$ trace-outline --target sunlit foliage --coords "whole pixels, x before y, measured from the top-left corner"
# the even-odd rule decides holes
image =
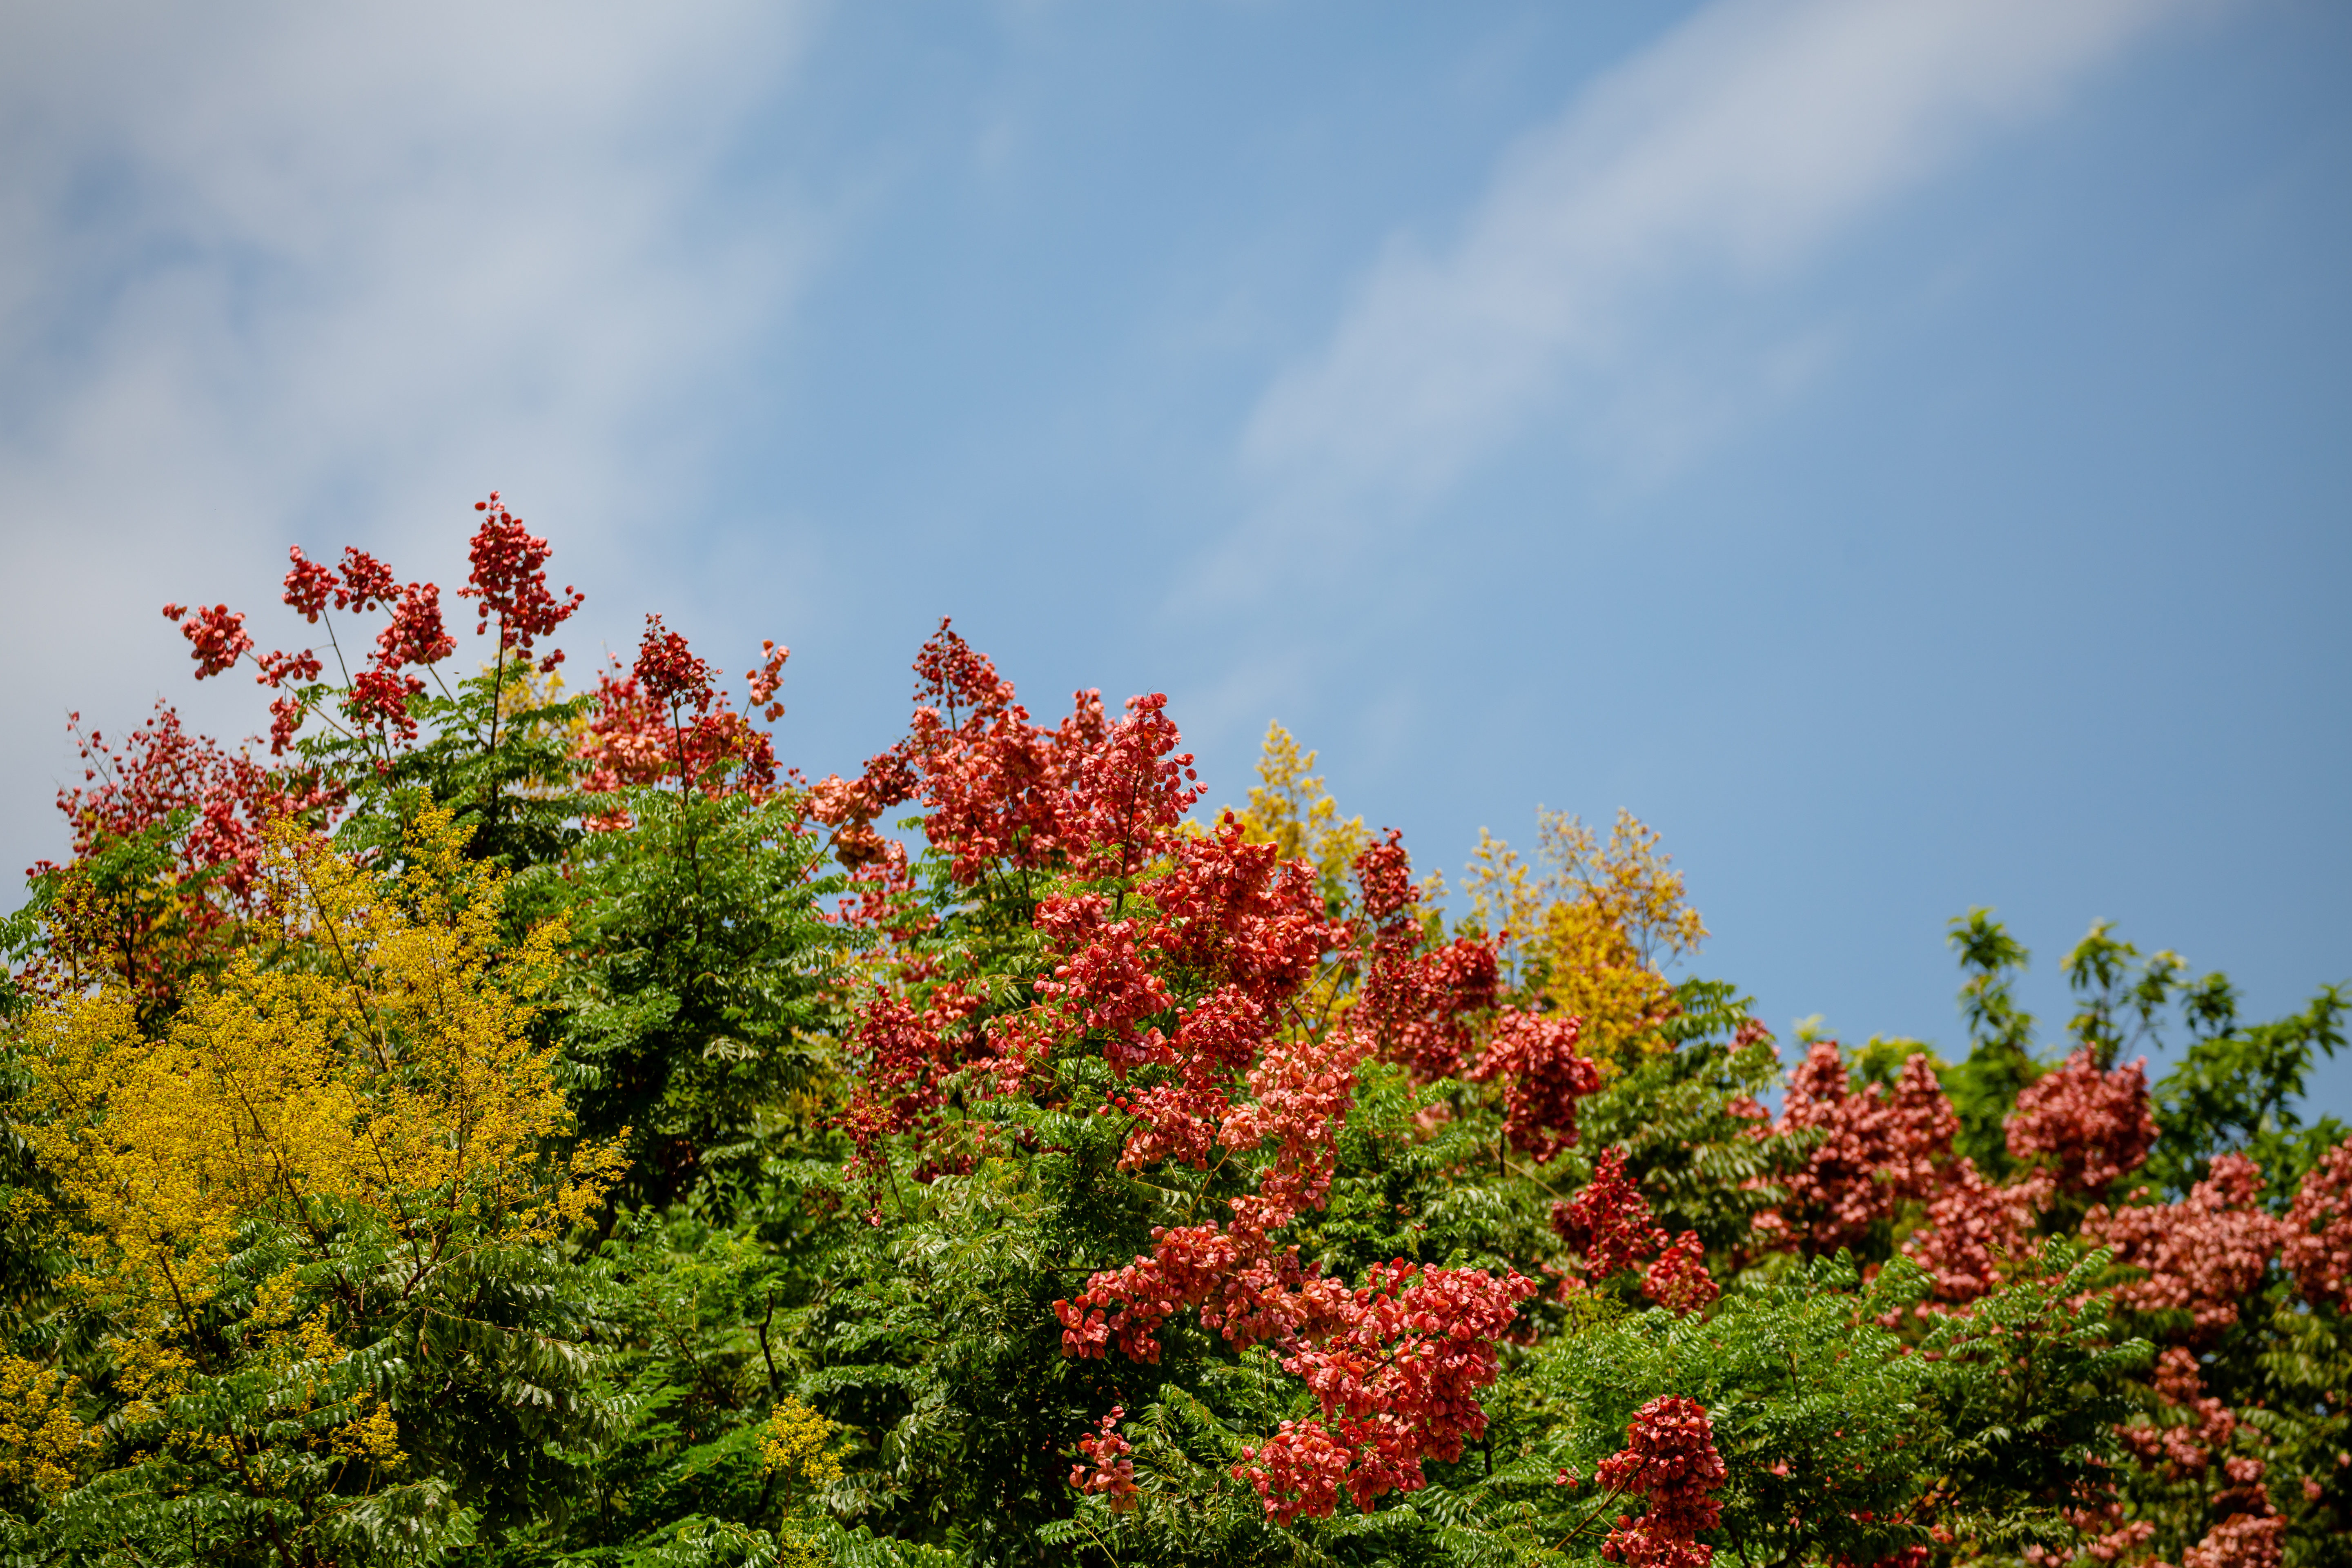
[[[2352,1534],[2352,1141],[2302,1103],[2312,1066],[2344,1044],[2338,991],[2279,1021],[2246,1023],[2231,983],[2096,926],[2063,960],[2075,1010],[2045,1045],[2015,985],[2031,955],[1986,909],[1953,921],[1967,1042],[1776,1040],[1733,984],[1690,973],[1707,932],[1653,827],[1538,812],[1532,860],[1485,830],[1452,893],[1394,833],[1342,815],[1312,753],[1275,725],[1244,809],[1216,812],[1161,695],[1034,719],[1009,679],[944,624],[916,655],[914,702],[867,763],[809,784],[776,754],[786,649],[763,643],[736,705],[709,659],[656,615],[635,652],[568,695],[554,639],[581,600],[547,584],[551,552],[494,497],[481,504],[463,587],[485,645],[462,658],[438,589],[355,549],[331,564],[292,552],[281,598],[323,641],[264,654],[231,607],[168,605],[202,679],[247,667],[270,693],[267,755],[185,734],[167,705],[61,795],[67,845],[0,930],[11,963],[0,1003],[0,1551],[13,1562],[131,1564],[1276,1564],[1822,1568],[2330,1568]]]

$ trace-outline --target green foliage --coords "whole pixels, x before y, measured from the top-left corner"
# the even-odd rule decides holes
[[[842,946],[839,929],[820,918],[818,900],[841,884],[819,873],[820,841],[800,823],[797,799],[645,789],[620,797],[635,823],[630,831],[590,835],[554,874],[531,880],[537,909],[570,917],[573,961],[566,969],[562,1025],[583,1134],[596,1138],[629,1131],[630,1171],[623,1200],[662,1205],[703,1184],[716,1184],[707,1201],[731,1207],[757,1185],[763,1153],[796,1146],[819,1130],[825,1081],[836,1071],[828,1039],[837,1018],[831,971]]]
[[[2223,1323],[2130,1292],[2156,1272],[2069,1237],[2091,1197],[2045,1201],[1965,1301],[1913,1256],[1961,1153],[1998,1183],[2020,1095],[2049,1071],[2015,990],[2029,954],[1985,909],[1951,922],[1970,1049],[1937,1069],[1959,1132],[1854,1229],[1856,1252],[1809,1258],[1753,1223],[1801,1185],[1885,1195],[1885,1172],[1831,1169],[1865,1142],[1765,1111],[1785,1066],[1734,985],[1654,968],[1704,933],[1647,831],[1626,827],[1565,915],[1494,841],[1454,959],[1517,931],[1498,984],[1434,980],[1470,1047],[1453,1069],[1354,1055],[1328,1163],[1266,1253],[1300,1279],[1342,1289],[1401,1265],[1520,1274],[1542,1287],[1491,1342],[1500,1363],[1458,1459],[1425,1458],[1402,1487],[1278,1525],[1244,1471],[1286,1423],[1337,1420],[1298,1368],[1310,1337],[1229,1340],[1188,1308],[1158,1327],[1158,1356],[1070,1354],[1055,1309],[1178,1226],[1230,1213],[1278,1163],[1272,1142],[1218,1139],[1199,1164],[1131,1157],[1141,1099],[1181,1075],[1081,1015],[1025,1070],[1002,1071],[1000,1026],[1036,1016],[1068,976],[1037,915],[1097,900],[1109,922],[1155,916],[1155,875],[1200,837],[1159,841],[1155,866],[1007,851],[958,878],[949,847],[919,845],[905,872],[836,837],[862,881],[835,869],[818,826],[870,825],[818,789],[752,790],[726,752],[699,777],[583,797],[581,737],[593,710],[509,660],[408,700],[423,735],[312,734],[304,762],[341,789],[345,862],[412,921],[419,823],[446,821],[452,879],[510,872],[475,938],[544,954],[546,991],[507,997],[551,1104],[476,1186],[394,1169],[374,1207],[339,1188],[308,1144],[236,1193],[205,1188],[209,1230],[124,1239],[107,1205],[207,1152],[186,1138],[111,1186],[78,1170],[54,1089],[58,1018],[117,1000],[129,1026],[77,1058],[95,1081],[132,1050],[160,1050],[238,963],[281,999],[337,972],[316,931],[226,900],[217,871],[187,871],[187,811],[89,844],[1,924],[0,1553],[22,1563],[1010,1568],[1043,1563],[1512,1567],[1601,1562],[1605,1539],[1656,1504],[1597,1484],[1639,1412],[1668,1394],[1703,1405],[1726,1473],[1704,1545],[1748,1568],[1875,1563],[1914,1548],[1942,1564],[2188,1562],[2242,1504],[2200,1468],[2136,1460],[2151,1439],[2213,1418],[2150,1373],[2161,1346],[2230,1419],[2207,1458],[2273,1477],[2287,1568],[2342,1566],[2352,1337],[2342,1305],[2265,1254]],[[2273,1215],[2345,1129],[2300,1110],[2312,1068],[2345,1043],[2340,989],[2275,1022],[2244,1024],[2230,983],[2096,927],[2067,954],[2071,1042],[2105,1069],[2141,1051],[2174,1060],[2152,1097],[2162,1136],[2143,1172],[2104,1191],[2185,1194],[2229,1152],[2262,1162]],[[1366,1019],[1376,926],[1421,960],[1448,947],[1434,900],[1369,910],[1348,869],[1365,845],[1282,736],[1248,831],[1307,865],[1313,968],[1267,1036],[1328,1041]],[[1575,1094],[1572,1143],[1518,1143],[1479,1053],[1517,1008],[1566,1038],[1560,996],[1616,1012],[1606,1067]],[[244,1102],[309,1015],[260,1005],[245,1057],[205,1058],[89,1110],[136,1153],[168,1089]],[[936,1079],[861,1100],[880,1070],[860,1016],[880,995],[959,999]],[[1593,1281],[1565,1237],[1606,1151],[1648,1207],[1634,1264]],[[394,1115],[423,1080],[389,1044],[366,1090],[310,1124],[320,1144]],[[1173,1036],[1222,981],[1198,954],[1162,964],[1132,1027]],[[1719,1298],[1661,1307],[1643,1265],[1686,1231]],[[212,1274],[198,1298],[92,1288],[142,1245],[163,1275],[201,1260]],[[1850,1057],[1852,1103],[1874,1115],[1920,1044],[1885,1038]],[[1072,1468],[1116,1406],[1133,1491],[1081,1492]],[[574,1160],[594,1178],[542,1211],[479,1194]],[[986,816],[1046,774],[1042,731],[1014,736]],[[398,990],[467,1017],[462,965],[434,961]],[[307,1093],[365,1054],[362,1019],[328,1066],[285,1075]],[[1263,1056],[1228,1062],[1218,1107],[1249,1104]],[[467,1144],[460,1116],[411,1148],[417,1166]],[[833,907],[851,892],[890,909],[882,931]],[[2089,1545],[2116,1524],[2140,1535],[2095,1559]],[[232,1117],[224,1142],[269,1142]]]
[[[2001,1127],[2019,1093],[2041,1074],[2032,1051],[2034,1018],[2015,1003],[2013,977],[2026,967],[2030,955],[1983,907],[1950,922],[1949,943],[1958,952],[1965,979],[1959,1001],[1972,1047],[1962,1062],[1939,1073],[1960,1123],[1955,1147],[1989,1175],[2005,1175],[2012,1167]]]

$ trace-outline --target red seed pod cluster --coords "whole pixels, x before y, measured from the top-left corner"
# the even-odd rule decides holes
[[[923,1004],[876,999],[859,1033],[863,1077],[847,1125],[862,1150],[901,1130],[921,1139],[929,1106],[948,1075],[991,1094],[1047,1082],[1047,1058],[1072,1050],[1100,1058],[1112,1083],[1092,1112],[1124,1123],[1123,1167],[1235,1161],[1250,1178],[1221,1212],[1152,1230],[1150,1249],[1054,1305],[1067,1355],[1157,1362],[1163,1325],[1187,1311],[1234,1345],[1266,1344],[1317,1396],[1323,1415],[1280,1429],[1237,1469],[1283,1521],[1421,1485],[1423,1460],[1455,1458],[1485,1425],[1475,1394],[1496,1375],[1495,1345],[1535,1286],[1522,1277],[1393,1263],[1354,1288],[1303,1263],[1286,1230],[1328,1197],[1341,1128],[1379,1028],[1449,1071],[1473,1037],[1465,1020],[1493,1007],[1493,952],[1476,943],[1426,956],[1402,848],[1392,839],[1360,868],[1375,910],[1366,926],[1386,1001],[1327,1027],[1294,1028],[1289,1007],[1325,959],[1357,935],[1329,918],[1314,868],[1249,840],[1230,815],[1204,832],[1183,825],[1202,792],[1161,695],[1139,696],[1114,720],[1093,691],[1076,693],[1069,716],[1053,727],[1035,723],[992,664],[943,625],[917,661],[916,708],[908,736],[853,781],[828,778],[812,790],[811,816],[834,829],[835,856],[862,872],[894,863],[874,825],[891,805],[919,800],[925,837],[962,887],[1019,889],[1044,875],[1028,916],[1043,954],[1025,1005],[996,1009],[975,1029],[971,1000],[918,953],[905,963],[928,988]],[[1564,1100],[1581,1088],[1565,1022],[1537,1029],[1496,1059],[1520,1087],[1529,1138],[1565,1136]],[[1427,1045],[1451,1029],[1460,1044]]]
[[[546,567],[551,552],[546,539],[531,535],[501,504],[495,490],[487,501],[476,503],[476,510],[488,514],[469,544],[469,580],[458,595],[479,601],[477,636],[486,631],[494,618],[499,626],[499,650],[531,655],[537,639],[548,637],[582,605],[585,596],[567,584],[561,598],[547,588]],[[563,659],[562,649],[555,649],[539,661],[542,672],[551,670]]]
[[[1705,1250],[1697,1233],[1685,1230],[1665,1246],[1645,1273],[1643,1288],[1645,1296],[1671,1310],[1685,1315],[1706,1309],[1718,1298],[1720,1291],[1705,1265]]]
[[[2032,1253],[2038,1218],[2048,1207],[2054,1189],[2046,1175],[2002,1186],[1985,1180],[1972,1159],[1963,1156],[1947,1170],[1941,1188],[1926,1204],[1924,1222],[1905,1240],[1903,1251],[1934,1276],[1933,1300],[1940,1307],[1964,1305],[1998,1288],[2011,1261],[2029,1258]]]
[[[347,547],[335,595],[336,609],[349,608],[361,613],[392,604],[400,591],[396,574],[380,560],[354,547]]]
[[[1643,1294],[1679,1314],[1701,1310],[1717,1300],[1720,1291],[1705,1265],[1705,1248],[1696,1232],[1685,1231],[1676,1237],[1655,1226],[1649,1204],[1625,1173],[1622,1150],[1612,1148],[1598,1156],[1593,1179],[1571,1199],[1553,1204],[1551,1225],[1568,1245],[1584,1258],[1589,1279],[1597,1284],[1654,1258],[1642,1280]]]
[[[593,795],[678,780],[698,789],[722,788],[760,795],[774,785],[779,773],[772,737],[730,708],[727,692],[713,686],[711,665],[693,653],[688,640],[650,614],[636,660],[625,669],[617,657],[599,675],[594,709],[576,752],[586,771],[583,787]],[[628,826],[629,815],[616,806],[590,816],[589,826],[610,831]],[[784,652],[770,641],[773,668],[780,669]]]
[[[225,672],[255,646],[250,636],[244,630],[244,615],[231,612],[225,604],[207,608],[199,605],[193,613],[175,604],[166,604],[163,612],[167,619],[181,623],[182,634],[190,644],[199,680]]]
[[[2004,1131],[2010,1154],[2021,1161],[2044,1161],[2061,1190],[2074,1194],[2097,1194],[2143,1164],[2158,1134],[2149,1104],[2144,1059],[2103,1073],[2090,1049],[2077,1050],[2060,1067],[2022,1089]]]
[[[1369,961],[1357,1007],[1384,1059],[1405,1063],[1418,1081],[1431,1081],[1454,1074],[1474,1038],[1474,1021],[1496,1005],[1498,972],[1493,945],[1467,937],[1427,949],[1414,910],[1421,898],[1397,830],[1391,829],[1360,853],[1352,865],[1361,892],[1363,913],[1358,936],[1369,944]]]
[[[790,649],[769,639],[763,639],[761,663],[746,673],[750,694],[750,707],[761,710],[763,717],[772,723],[782,718],[784,711],[783,704],[776,700],[776,693],[780,689],[783,667],[790,656]]]
[[[307,559],[299,545],[289,546],[290,567],[283,582],[282,601],[303,616],[307,622],[316,625],[325,612],[330,598],[336,596],[341,582],[333,569]]]
[[[665,627],[658,615],[648,615],[640,649],[631,672],[656,703],[701,713],[708,710],[715,696],[709,662],[692,654],[686,637]]]
[[[1133,1447],[1115,1430],[1126,1414],[1123,1406],[1114,1405],[1101,1421],[1096,1433],[1079,1439],[1078,1447],[1084,1458],[1070,1472],[1070,1484],[1083,1493],[1106,1497],[1114,1511],[1129,1511],[1136,1507],[1139,1497],[1131,1454]]]
[[[429,667],[455,653],[456,644],[444,628],[438,603],[438,586],[430,583],[409,584],[393,607],[392,618],[377,637],[376,667],[394,670],[405,666]]]
[[[410,670],[436,665],[457,651],[443,620],[437,584],[420,582],[403,585],[387,563],[354,546],[344,549],[339,568],[313,561],[294,545],[281,591],[282,601],[313,625],[333,611],[390,613],[367,665],[349,675],[337,704],[356,732],[372,735],[389,750],[415,742],[421,729],[410,704],[427,689]],[[569,601],[555,600],[545,590],[546,542],[525,534],[512,516],[500,510],[484,521],[471,542],[474,574],[461,595],[483,600],[479,634],[495,616],[500,626],[500,651],[531,652],[534,638],[548,635],[575,610],[583,596],[568,589]],[[241,615],[222,605],[190,613],[176,604],[163,607],[191,644],[199,679],[221,673],[255,648]],[[255,656],[258,682],[274,689],[316,682],[324,668],[314,648]],[[316,696],[296,693],[270,701],[272,754],[283,754],[294,742]],[[541,671],[551,670],[563,656],[556,649],[541,661]]]
[[[261,912],[258,875],[268,825],[287,816],[331,812],[342,795],[338,788],[310,774],[272,768],[185,730],[175,710],[159,699],[152,717],[119,746],[96,731],[82,732],[78,713],[68,721],[84,764],[81,783],[58,791],[56,804],[70,825],[72,855],[79,859],[108,842],[138,835],[186,812],[187,826],[172,848],[176,868],[160,886],[165,895],[160,905],[131,910],[118,944],[127,984],[144,996],[165,997],[173,987],[176,962],[236,921]],[[61,868],[45,859],[27,870],[29,877]]]
[[[1713,1548],[1696,1541],[1698,1534],[1720,1524],[1720,1509],[1710,1495],[1727,1480],[1727,1471],[1713,1443],[1711,1424],[1705,1407],[1685,1396],[1663,1395],[1642,1406],[1629,1424],[1626,1447],[1601,1462],[1595,1472],[1597,1484],[1615,1493],[1643,1495],[1649,1506],[1639,1518],[1621,1514],[1601,1550],[1604,1559],[1631,1568],[1708,1568]]]
[[[2352,1141],[2331,1149],[2305,1177],[2284,1221],[2283,1263],[2294,1279],[2305,1300],[2314,1305],[2331,1305],[2339,1310],[2352,1309]]]
[[[1535,1292],[1535,1284],[1517,1275],[1417,1266],[1400,1260],[1370,1269],[1364,1284],[1351,1290],[1328,1279],[1310,1279],[1299,1293],[1309,1304],[1282,1364],[1316,1394],[1322,1418],[1283,1423],[1265,1445],[1245,1449],[1233,1474],[1253,1484],[1277,1524],[1331,1514],[1343,1489],[1359,1509],[1369,1510],[1384,1493],[1424,1487],[1423,1461],[1454,1462],[1486,1431],[1486,1416],[1475,1395],[1496,1376],[1496,1342],[1512,1326],[1517,1303]]]
[[[1593,1178],[1570,1199],[1554,1204],[1551,1217],[1553,1227],[1572,1250],[1583,1255],[1589,1277],[1597,1283],[1630,1268],[1656,1249],[1656,1235],[1649,1204],[1624,1172],[1623,1151],[1612,1147],[1598,1155]]]
[[[1575,1053],[1580,1026],[1578,1019],[1504,1008],[1496,1016],[1493,1033],[1470,1077],[1475,1082],[1501,1079],[1505,1088],[1504,1135],[1540,1165],[1577,1143],[1577,1100],[1599,1091],[1601,1080],[1597,1064]]]
[[[1788,1200],[1759,1219],[1760,1240],[1782,1239],[1820,1254],[1856,1245],[1905,1198],[1926,1199],[1935,1192],[1958,1122],[1924,1053],[1908,1058],[1890,1094],[1882,1085],[1854,1090],[1835,1041],[1815,1041],[1790,1078],[1776,1132],[1817,1131],[1823,1134],[1802,1167],[1783,1179]]]
[[[2094,1207],[2084,1220],[2084,1234],[2114,1247],[2118,1264],[2143,1271],[2143,1278],[2119,1288],[2116,1298],[2126,1305],[2142,1311],[2187,1310],[2200,1337],[2214,1335],[2238,1321],[2240,1306],[2250,1297],[2284,1238],[2284,1227],[2261,1206],[2261,1167],[2242,1153],[2216,1157],[2208,1174],[2180,1204]]]

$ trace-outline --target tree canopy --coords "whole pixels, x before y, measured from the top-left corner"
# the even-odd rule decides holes
[[[464,584],[483,647],[467,673],[439,595],[356,549],[331,566],[293,551],[281,593],[326,646],[262,653],[231,608],[170,605],[203,679],[249,668],[269,693],[267,752],[190,736],[168,704],[122,742],[83,733],[84,780],[59,795],[68,843],[9,919],[0,1072],[0,1554],[28,1564],[1528,1564],[2318,1568],[2352,1560],[2352,1139],[2303,1106],[2310,1069],[2344,1043],[2336,987],[2282,1020],[2248,1022],[2231,983],[2095,925],[2063,962],[2077,1010],[2047,1045],[2014,993],[2029,954],[1986,909],[1952,921],[1969,1048],[1948,1059],[1914,1040],[1776,1040],[1733,984],[1698,972],[1706,930],[1652,829],[1538,813],[1532,859],[1489,835],[1453,887],[1340,807],[1279,725],[1242,806],[1215,809],[1161,695],[1044,719],[946,622],[918,653],[904,730],[858,771],[811,781],[778,757],[785,648],[764,645],[737,701],[684,636],[650,616],[637,657],[572,692],[555,640],[581,597],[548,588],[549,546],[490,497]]]

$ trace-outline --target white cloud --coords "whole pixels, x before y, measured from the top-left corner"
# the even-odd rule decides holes
[[[1692,286],[1753,285],[1811,257],[1872,207],[1921,179],[1989,131],[2047,109],[2086,73],[2189,0],[1720,0],[1591,89],[1503,160],[1456,242],[1434,254],[1402,238],[1388,247],[1321,353],[1279,376],[1256,406],[1243,448],[1251,471],[1287,500],[1351,499],[1392,487],[1426,494],[1496,450],[1568,382],[1599,385],[1599,420],[1651,445],[1676,441],[1678,426],[1720,414],[1632,369],[1668,334],[1661,316],[1693,299]],[[1766,387],[1822,349],[1819,342],[1781,346],[1751,377]]]
[[[677,517],[698,456],[808,268],[818,229],[803,207],[729,166],[748,122],[787,79],[806,38],[810,7],[745,0],[650,6],[572,0],[503,5],[118,4],[0,5],[0,655],[18,675],[0,696],[0,721],[21,739],[0,769],[0,870],[52,847],[47,786],[71,761],[57,727],[70,706],[122,731],[158,688],[233,731],[254,726],[251,691],[190,690],[157,603],[224,597],[266,611],[283,542],[377,544],[408,574],[450,567],[480,491],[503,483],[535,525],[558,524],[572,572],[594,564],[595,541]]]

